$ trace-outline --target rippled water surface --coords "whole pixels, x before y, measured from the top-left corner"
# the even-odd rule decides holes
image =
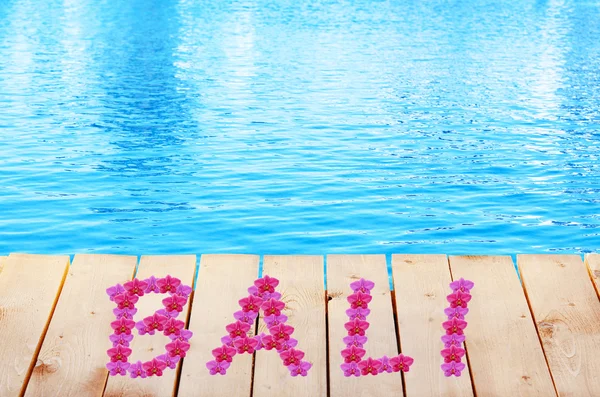
[[[598,1],[336,1],[54,0],[0,0],[0,254],[17,251],[48,253],[107,252],[136,254],[184,252],[279,253],[447,253],[590,252],[600,248],[600,5]]]

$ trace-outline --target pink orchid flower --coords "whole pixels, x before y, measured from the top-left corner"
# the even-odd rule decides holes
[[[450,320],[442,323],[443,328],[446,330],[446,334],[449,335],[454,333],[462,336],[467,325],[467,322],[456,318],[453,318]]]
[[[139,361],[134,364],[131,364],[127,370],[130,374],[131,379],[132,378],[136,378],[138,377],[142,378],[146,378],[147,376],[146,372],[143,370],[142,363],[143,362]]]
[[[405,372],[409,372],[410,368],[414,361],[414,359],[408,356],[406,356],[402,354],[399,355],[390,359],[390,363],[392,366],[394,372],[398,372],[400,371]]]
[[[292,349],[287,350],[280,353],[280,358],[282,359],[285,366],[295,365],[299,365],[300,361],[301,361],[305,354],[303,351],[297,350],[292,348]]]
[[[367,340],[367,336],[356,335],[352,335],[354,336],[347,336],[343,338],[343,342],[345,343],[347,348],[351,348],[349,347],[354,346],[361,348],[366,344]]]
[[[452,334],[450,335],[444,335],[440,338],[444,344],[445,348],[449,348],[452,346],[462,347],[461,346],[465,339],[465,335],[463,333],[462,335],[456,334]]]
[[[275,278],[270,277],[266,275],[261,278],[254,281],[254,284],[260,292],[265,293],[273,293],[278,285],[279,284],[279,280]]]
[[[459,347],[454,346],[450,346],[452,347],[441,350],[441,354],[444,358],[444,361],[447,363],[454,361],[456,362],[460,362],[462,357],[465,355],[465,350]]]
[[[150,361],[146,362],[143,363],[142,366],[147,376],[162,376],[164,368],[165,370],[167,366],[167,364],[163,361],[156,358],[155,358]]]
[[[110,358],[111,362],[121,361],[123,362],[127,362],[128,360],[129,355],[131,355],[132,351],[131,349],[122,345],[117,345],[117,346],[107,350],[107,352]]]
[[[116,317],[116,319],[125,318],[130,319],[134,318],[132,317],[137,313],[137,309],[133,308],[123,308],[125,309],[113,308],[113,313]]]
[[[111,322],[111,327],[116,335],[124,334],[129,335],[131,334],[131,330],[135,327],[135,322],[129,319],[125,318],[119,318],[121,319]]]
[[[287,316],[283,314],[282,314],[278,316],[274,315],[267,316],[263,318],[268,328],[284,323],[288,320]]]
[[[288,340],[293,332],[294,328],[288,325],[282,323],[282,324],[277,325],[269,328],[270,333],[276,341]]]
[[[153,335],[155,334],[155,330],[150,328],[143,323],[143,321],[139,321],[135,324],[135,328],[139,330],[138,331],[139,335],[144,335],[148,334],[149,335]]]
[[[263,293],[262,296],[259,297],[265,301],[272,299],[276,301],[282,300],[281,299],[282,295],[279,292],[275,291],[276,292],[268,293]]]
[[[239,321],[234,322],[236,323],[228,324],[226,327],[227,332],[229,332],[229,336],[234,339],[238,337],[243,337],[247,335],[247,333],[250,329],[250,324]]]
[[[133,280],[125,283],[124,286],[125,290],[127,290],[129,294],[140,296],[143,296],[146,288],[147,288],[148,284],[147,282],[138,280],[139,279],[133,279]]]
[[[124,287],[120,284],[116,284],[115,286],[109,287],[106,291],[110,298],[110,301],[114,301],[114,299],[117,295],[121,294],[126,291],[125,290]]]
[[[171,311],[173,311],[182,312],[183,308],[183,306],[187,303],[187,299],[181,296],[177,295],[173,295],[171,296],[166,298],[162,300],[163,305],[164,305],[166,310]]]
[[[190,344],[179,340],[175,340],[165,346],[170,356],[173,357],[178,356],[182,358],[186,356],[186,352],[190,349]]]
[[[360,308],[367,309],[368,307],[368,303],[372,301],[372,296],[368,294],[362,293],[360,291],[350,295],[347,297],[347,301],[351,304],[351,308],[354,309]]]
[[[179,285],[181,285],[181,280],[177,278],[167,275],[166,277],[157,279],[156,284],[159,288],[160,293],[165,293],[170,292],[175,293],[176,290]]]
[[[254,353],[256,345],[258,344],[258,341],[252,337],[247,337],[247,336],[242,338],[238,338],[234,341],[234,345],[236,349],[238,354],[248,353],[250,354]]]
[[[348,336],[352,336],[357,335],[363,336],[365,335],[365,331],[369,328],[369,324],[368,322],[357,319],[345,323],[344,326],[348,332]]]
[[[179,312],[177,311],[168,311],[165,309],[161,309],[157,311],[156,310],[156,314],[162,315],[168,319],[171,318],[177,318],[179,314]]]
[[[139,299],[140,298],[136,295],[132,295],[126,292],[122,292],[124,293],[119,294],[114,297],[114,301],[118,304],[118,309],[123,309],[127,308],[129,309],[133,309],[135,304]]]
[[[351,362],[349,363],[345,363],[341,364],[341,368],[344,372],[344,376],[348,377],[352,376],[359,377],[361,371],[356,362]]]
[[[234,339],[232,338],[228,335],[225,336],[221,338],[221,342],[225,345],[230,347],[234,347]]]
[[[469,309],[467,308],[463,308],[459,306],[455,307],[457,308],[447,308],[443,311],[448,317],[449,320],[455,317],[456,318],[462,320],[464,320],[464,316],[468,313]]]
[[[157,293],[159,292],[159,288],[157,285],[157,278],[153,276],[151,276],[143,281],[147,283],[147,286],[144,292],[148,293],[152,292]]]
[[[254,324],[255,321],[258,316],[258,312],[251,311],[247,312],[241,311],[241,310],[234,313],[234,318],[237,320],[250,324]]]
[[[263,341],[263,339],[267,336],[264,332],[254,336],[254,338],[257,342],[257,344],[255,348],[256,351],[261,350],[265,347]]]
[[[459,377],[457,376],[461,376],[461,372],[465,369],[466,365],[464,363],[460,362],[455,362],[453,361],[449,363],[445,363],[441,365],[441,368],[444,372],[445,377],[449,377],[453,375]]]
[[[381,368],[380,366],[379,371],[380,373],[385,372],[392,373],[393,371],[393,369],[389,359],[387,356],[383,356],[379,361],[381,362]]]
[[[281,315],[281,310],[283,310],[285,306],[286,305],[282,302],[277,300],[271,299],[269,299],[269,300],[263,303],[261,307],[262,308],[264,312],[264,316],[274,315],[277,316]]]
[[[209,370],[211,375],[217,375],[215,374],[225,375],[227,370],[231,364],[229,362],[225,361],[219,362],[213,360],[206,363],[206,366]]]
[[[113,343],[113,347],[117,347],[115,346],[120,345],[127,347],[128,347],[134,336],[131,334],[128,335],[123,333],[118,335],[116,334],[111,334],[109,337],[110,341]]]
[[[274,339],[271,335],[267,335],[262,338],[263,346],[264,344],[264,349],[268,351],[273,349],[277,350],[278,344],[277,340]]]
[[[157,358],[159,360],[164,361],[168,368],[172,369],[176,369],[177,364],[181,359],[181,357],[177,355],[176,356],[172,356],[169,354],[158,355]]]
[[[470,290],[474,287],[474,283],[471,281],[461,278],[461,279],[454,281],[450,283],[450,287],[453,291],[454,292],[460,291],[465,293],[469,293]]]
[[[357,363],[361,361],[362,357],[365,355],[366,351],[364,349],[354,346],[349,347],[351,348],[344,349],[340,352],[343,358],[345,363],[355,362]]]
[[[253,295],[250,295],[247,297],[239,300],[239,304],[244,312],[258,312],[260,308],[263,303],[262,299]]]
[[[371,281],[366,280],[362,277],[361,279],[350,284],[350,286],[354,293],[359,292],[369,294],[372,289],[373,289],[375,284]]]
[[[186,285],[181,284],[176,288],[175,293],[176,294],[183,297],[187,299],[191,293],[192,292],[192,288],[190,286],[186,286]]]
[[[470,294],[459,291],[457,291],[447,296],[447,299],[449,303],[450,301],[451,308],[462,307],[462,308],[466,308],[467,307],[467,303],[471,300],[471,296]]]
[[[287,340],[280,340],[276,341],[277,345],[276,344],[276,349],[278,353],[288,350],[297,346],[298,342],[295,338],[291,338]]]
[[[174,341],[175,340],[179,340],[185,342],[189,342],[189,341],[193,335],[193,332],[186,329],[181,329],[179,335],[171,334],[168,335],[169,338]]]
[[[164,326],[167,322],[167,318],[164,316],[155,313],[154,315],[147,317],[143,319],[143,323],[150,329],[154,330],[163,331],[164,327]]]
[[[110,362],[106,364],[106,368],[109,370],[109,374],[112,376],[120,375],[122,376],[126,375],[127,370],[130,366],[130,363],[126,362],[119,361],[115,362]]]
[[[230,347],[226,345],[224,345],[219,348],[212,350],[212,354],[217,362],[226,361],[231,362],[233,357],[236,353],[236,349]]]
[[[182,321],[174,318],[169,318],[164,325],[164,334],[165,336],[174,335],[180,335],[185,325],[186,324]]]
[[[381,361],[370,358],[366,359],[368,360],[363,360],[358,363],[358,367],[361,369],[361,373],[362,375],[366,375],[370,374],[372,375],[376,375],[380,372],[379,369],[380,369],[382,364]]]
[[[304,376],[302,377],[307,376],[307,375],[308,370],[312,367],[312,364],[308,362],[304,361],[303,361],[298,365],[290,365],[288,368],[292,377],[299,375]]]
[[[350,320],[359,319],[365,321],[367,317],[370,313],[370,309],[360,308],[356,308],[358,309],[348,309],[347,308],[346,313]]]

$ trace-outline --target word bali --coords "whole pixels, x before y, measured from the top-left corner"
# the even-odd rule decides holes
[[[185,323],[176,319],[187,303],[192,287],[182,285],[181,280],[168,275],[164,278],[151,277],[145,280],[134,279],[122,285],[118,284],[106,290],[111,300],[118,305],[113,311],[117,319],[111,323],[114,333],[109,338],[114,347],[106,351],[110,359],[107,365],[110,376],[129,374],[131,378],[161,376],[166,368],[175,369],[179,360],[185,356],[190,347],[191,331],[184,329]],[[289,319],[282,312],[285,308],[285,303],[281,301],[281,294],[275,290],[279,283],[277,279],[266,275],[256,281],[248,290],[249,296],[239,301],[240,310],[232,314],[236,321],[226,326],[227,335],[221,338],[222,345],[211,352],[215,359],[205,363],[211,375],[225,375],[236,354],[251,354],[259,350],[276,350],[291,376],[307,376],[313,363],[303,360],[305,352],[296,348],[299,341],[291,337],[295,329],[285,322]],[[401,354],[390,358],[386,356],[376,359],[369,357],[364,359],[366,352],[364,346],[367,342],[366,331],[370,325],[366,319],[370,312],[368,305],[372,299],[370,292],[376,284],[364,279],[349,284],[353,292],[347,299],[350,307],[346,312],[350,320],[344,324],[348,334],[343,340],[346,348],[341,351],[344,362],[340,367],[346,377],[355,376],[377,375],[381,373],[408,372],[414,361],[411,357]],[[461,360],[466,353],[462,346],[465,339],[464,333],[467,323],[463,318],[468,312],[467,304],[471,299],[470,291],[474,284],[462,278],[451,283],[452,293],[446,297],[451,306],[444,310],[449,319],[442,324],[447,333],[441,338],[445,348],[440,352],[445,362],[440,366],[446,376],[460,376],[465,367]],[[147,362],[129,363],[129,357],[133,351],[128,346],[133,339],[132,331],[135,326],[139,335],[154,335],[157,330],[172,339],[165,347],[166,353],[158,356]],[[137,311],[135,304],[144,293],[170,294],[162,302],[164,306],[152,315],[136,323],[133,318]],[[264,333],[254,336],[247,335],[259,314],[260,310],[270,335]]]

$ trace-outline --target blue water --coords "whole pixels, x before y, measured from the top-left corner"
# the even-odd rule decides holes
[[[464,253],[511,254],[525,252],[584,253],[600,249],[600,1],[470,1],[434,0],[428,1],[316,0],[302,1],[0,0],[0,252],[62,253],[103,252],[136,254],[165,253]]]

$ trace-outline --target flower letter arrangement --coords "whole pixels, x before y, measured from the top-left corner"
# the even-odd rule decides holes
[[[291,336],[295,328],[285,324],[287,317],[280,312],[285,308],[285,303],[280,300],[281,294],[274,290],[280,282],[276,279],[266,275],[262,278],[255,280],[254,285],[248,289],[249,296],[238,301],[242,310],[235,312],[234,317],[237,321],[226,326],[228,334],[221,339],[222,346],[213,350],[212,353],[215,359],[206,363],[211,375],[224,375],[231,364],[233,357],[237,354],[252,354],[256,351],[263,349],[268,350],[276,350],[291,376],[306,376],[308,371],[312,367],[311,363],[302,360],[306,353],[295,348],[299,342]],[[253,337],[247,335],[259,314],[259,309],[263,310],[263,318],[268,328],[270,335],[263,333]]]
[[[369,327],[369,323],[366,320],[370,312],[368,305],[372,298],[370,291],[374,288],[374,283],[364,279],[349,284],[354,293],[349,295],[347,299],[351,306],[346,312],[349,318],[349,322],[345,323],[345,327],[348,332],[348,336],[344,337],[343,341],[347,346],[341,352],[345,362],[340,366],[346,377],[366,375],[376,375],[383,372],[409,372],[410,366],[414,361],[411,357],[400,354],[392,358],[385,356],[379,359],[374,359],[370,357],[365,360],[362,359],[366,352],[363,348],[367,342],[366,331]]]
[[[440,366],[446,377],[455,376],[461,376],[461,372],[467,367],[461,361],[466,351],[461,347],[465,339],[464,330],[468,324],[464,320],[465,316],[468,312],[467,304],[471,299],[470,290],[474,287],[474,283],[468,280],[460,279],[449,284],[453,292],[446,297],[451,306],[447,308],[443,311],[448,317],[448,321],[443,323],[443,327],[447,332],[441,338],[445,348],[440,352],[444,359],[444,363]]]
[[[117,320],[111,323],[114,332],[109,338],[113,345],[107,352],[110,360],[106,366],[111,376],[130,374],[131,378],[154,376],[161,376],[166,368],[175,369],[179,360],[185,356],[190,347],[189,341],[192,336],[192,332],[184,328],[185,322],[177,319],[186,303],[193,288],[183,285],[179,279],[167,275],[164,279],[152,276],[145,280],[134,279],[122,285],[118,284],[105,290],[111,299],[118,305],[113,311]],[[173,341],[165,345],[166,353],[158,356],[147,362],[136,361],[133,365],[127,361],[133,351],[128,347],[133,338],[132,331],[134,327],[138,330],[139,335],[154,335],[156,331],[161,331]],[[133,318],[137,311],[135,304],[144,294],[152,292],[170,295],[162,300],[164,308],[136,323]]]

